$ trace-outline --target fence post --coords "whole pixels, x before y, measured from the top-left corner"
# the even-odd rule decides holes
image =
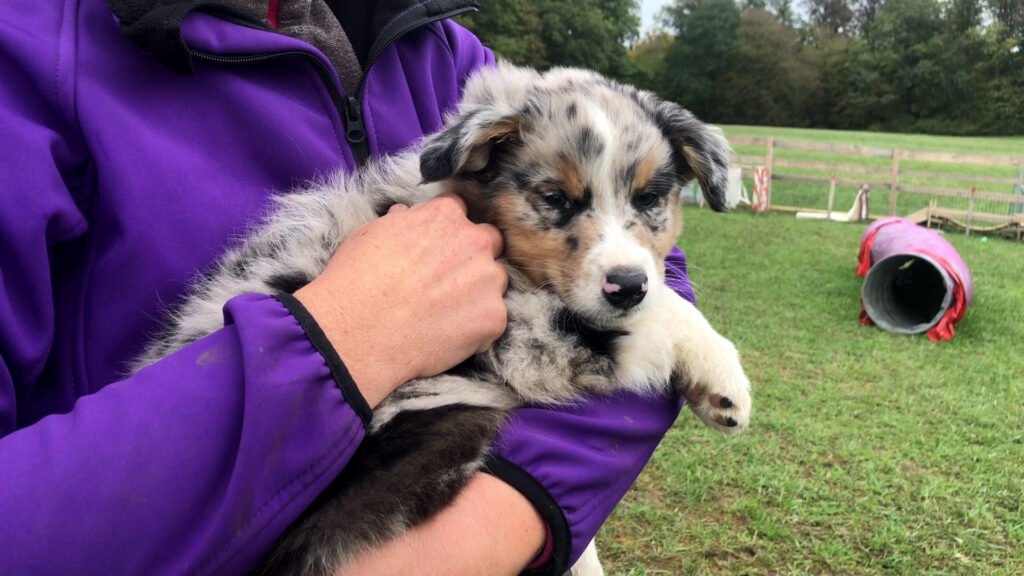
[[[1018,161],[1015,165],[1017,173],[1017,181],[1014,186],[1014,195],[1019,196],[1021,201],[1010,204],[1010,214],[1011,216],[1024,214],[1024,164]]]
[[[772,179],[774,175],[773,163],[774,155],[774,137],[768,137],[767,140],[766,163],[766,167],[768,171],[767,178],[767,192],[768,206],[772,205],[771,197],[772,187]]]
[[[975,202],[976,187],[972,187],[969,193],[968,204],[966,227],[966,235],[970,236],[972,225]]]
[[[899,149],[894,149],[892,153],[891,183],[890,188],[889,210],[888,215],[892,216],[896,215],[897,198],[900,178],[900,160],[902,153]]]
[[[834,203],[835,192],[836,186],[836,175],[833,174],[831,178],[829,191],[827,213],[827,219],[830,220],[832,219],[832,214]]]
[[[768,179],[767,168],[763,166],[758,166],[754,168],[754,190],[751,205],[752,212],[756,214],[767,211],[769,207],[767,193],[767,183]]]

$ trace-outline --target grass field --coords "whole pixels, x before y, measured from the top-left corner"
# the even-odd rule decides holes
[[[739,346],[754,387],[755,411],[750,431],[732,439],[706,430],[692,414],[684,412],[598,539],[608,574],[642,575],[938,575],[1019,576],[1024,570],[1024,244],[949,234],[974,275],[974,300],[952,341],[935,343],[922,336],[898,336],[858,324],[860,279],[853,274],[863,225],[796,220],[788,215],[716,214],[690,207],[684,210],[686,225],[680,244],[688,254],[699,305],[713,324]]]
[[[951,137],[884,133],[743,126],[723,126],[728,136],[771,137],[828,144],[839,144],[927,152],[954,152],[960,154],[1024,158],[1024,137]],[[984,178],[1017,178],[1017,170],[1011,167],[1004,168],[904,160],[901,169],[930,172],[933,176],[901,176],[900,182],[904,184],[962,190],[965,194],[973,186],[986,191],[1010,194],[1015,190],[1012,184],[993,184]],[[889,206],[889,175],[892,165],[891,159],[865,156],[838,156],[828,153],[786,149],[776,149],[776,158],[803,162],[836,163],[855,165],[879,171],[881,175],[870,178],[879,185],[872,186],[871,213],[877,216],[886,214]],[[824,209],[827,205],[828,185],[788,181],[773,182],[773,204]],[[921,194],[903,193],[898,196],[897,213],[904,216],[926,206],[931,197]],[[835,208],[843,213],[850,208],[857,186],[840,186],[837,190]],[[775,173],[828,178],[831,174],[829,170],[781,167]],[[1008,207],[1005,202],[979,201],[976,207],[979,211],[1007,215]],[[942,197],[939,204],[946,208],[967,209],[967,199]],[[735,145],[738,154],[764,156],[764,146]],[[950,178],[954,175],[978,177],[976,181]],[[752,189],[752,182],[747,182],[748,189]]]
[[[954,152],[966,154],[991,155],[1005,155],[1024,157],[1024,136],[1010,137],[962,137],[874,132],[808,129],[760,126],[726,125],[722,129],[730,136],[736,135],[801,139],[824,143],[849,144],[856,144],[865,146],[939,152]]]

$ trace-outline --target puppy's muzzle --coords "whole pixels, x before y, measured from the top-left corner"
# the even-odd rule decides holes
[[[603,286],[603,294],[608,303],[619,309],[626,310],[636,306],[644,299],[648,289],[648,278],[644,272],[634,269],[616,268],[606,274]]]

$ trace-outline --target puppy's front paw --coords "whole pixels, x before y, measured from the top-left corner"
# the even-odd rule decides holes
[[[750,416],[751,406],[750,384],[744,372],[736,348],[727,340],[723,338],[710,352],[701,356],[701,362],[696,366],[688,366],[684,368],[680,382],[681,391],[685,396],[692,409],[705,424],[712,428],[729,433],[737,432],[748,426]]]

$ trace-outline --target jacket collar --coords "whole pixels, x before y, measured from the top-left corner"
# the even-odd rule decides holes
[[[305,41],[317,47],[333,64],[344,87],[350,92],[362,79],[363,70],[341,26],[324,0],[281,0],[275,3],[264,0],[106,0],[120,22],[122,33],[137,46],[175,72],[190,75],[193,71],[192,56],[181,32],[182,23],[191,12],[205,12],[239,25],[272,31],[271,19],[276,23],[276,31]],[[425,22],[444,14],[463,9],[476,9],[477,3],[473,0],[386,0],[386,19],[374,21],[375,34],[386,34],[401,19],[409,20],[400,28],[405,29],[419,19]],[[267,14],[271,6],[275,6],[276,14]]]
[[[219,1],[213,0],[108,0],[108,4],[119,21],[122,33],[140,49],[151,55],[167,67],[180,74],[191,74],[193,70],[190,52],[181,34],[181,26],[186,17],[193,12],[202,11],[242,25],[257,28],[269,28],[265,22],[262,15],[255,9],[257,2],[240,0]]]

